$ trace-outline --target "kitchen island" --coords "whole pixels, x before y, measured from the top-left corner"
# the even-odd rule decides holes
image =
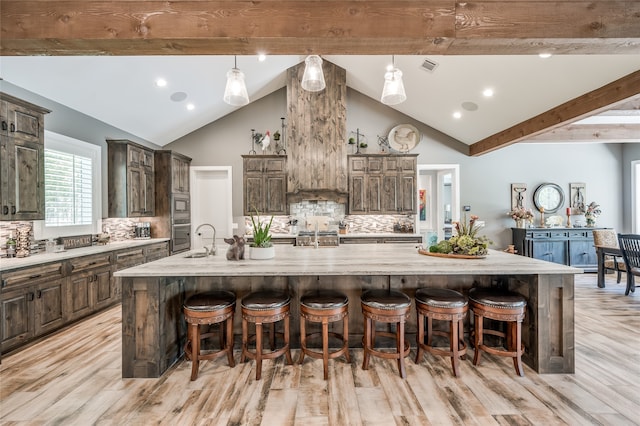
[[[528,302],[522,335],[525,352],[522,360],[539,373],[574,373],[574,274],[583,273],[580,269],[492,250],[488,256],[478,259],[457,259],[426,256],[418,253],[413,244],[363,244],[356,247],[349,245],[316,249],[283,245],[276,246],[276,258],[267,260],[228,261],[223,254],[200,258],[187,258],[184,253],[117,272],[115,276],[121,278],[123,319],[122,332],[123,377],[159,377],[182,356],[186,330],[182,314],[182,302],[192,294],[213,289],[232,289],[239,299],[234,324],[236,337],[240,334],[239,300],[251,291],[263,288],[287,289],[292,297],[291,313],[292,317],[291,336],[292,346],[299,344],[299,312],[297,300],[303,292],[317,288],[334,288],[345,292],[350,299],[349,312],[350,346],[361,347],[363,324],[359,296],[365,288],[399,289],[411,296],[421,287],[441,287],[454,289],[466,294],[472,286],[487,287],[498,286],[522,294]],[[412,313],[406,327],[407,339],[415,346],[416,319],[413,305]]]

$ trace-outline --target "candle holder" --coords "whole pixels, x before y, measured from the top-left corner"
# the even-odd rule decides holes
[[[571,214],[569,210],[567,210],[567,220],[566,227],[568,228],[572,228],[571,218]]]
[[[542,228],[546,228],[544,216],[544,208],[542,207],[541,206],[539,210],[540,212],[540,223],[539,227]]]

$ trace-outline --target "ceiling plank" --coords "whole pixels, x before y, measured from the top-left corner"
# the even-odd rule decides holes
[[[292,1],[198,1],[191,0],[157,1],[153,0],[99,1],[2,0],[0,11],[0,55],[120,55],[253,54],[260,52],[280,54],[531,54],[544,49],[557,53],[640,53],[640,1],[583,0],[466,1],[445,0],[417,1],[377,1],[373,0],[333,1],[302,0]]]
[[[522,143],[527,142],[587,142],[610,143],[619,143],[640,142],[640,124],[618,124],[614,125],[608,124],[600,124],[586,125],[570,124],[521,141]]]
[[[626,102],[640,93],[640,70],[628,75],[583,95],[573,99],[547,111],[473,144],[469,148],[469,155],[478,156],[536,136],[542,133],[576,121],[580,119],[600,112]]]

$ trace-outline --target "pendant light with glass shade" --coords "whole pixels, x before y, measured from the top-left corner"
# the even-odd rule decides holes
[[[384,78],[385,80],[381,98],[381,103],[388,105],[394,105],[402,103],[406,100],[406,95],[402,78],[402,72],[395,67],[395,59],[392,55],[392,64],[388,66]]]
[[[323,90],[326,86],[322,68],[322,59],[317,55],[309,55],[305,60],[305,68],[301,83],[302,88],[308,91],[315,92]]]
[[[234,55],[234,68],[233,68],[227,72],[227,81],[223,98],[225,103],[235,106],[243,106],[249,104],[249,99],[244,78],[244,73],[237,68],[237,57]]]

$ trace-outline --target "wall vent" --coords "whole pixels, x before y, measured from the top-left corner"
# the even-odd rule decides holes
[[[438,65],[436,62],[427,58],[426,57],[421,65],[421,68],[427,71],[431,72],[435,71],[434,70]]]

